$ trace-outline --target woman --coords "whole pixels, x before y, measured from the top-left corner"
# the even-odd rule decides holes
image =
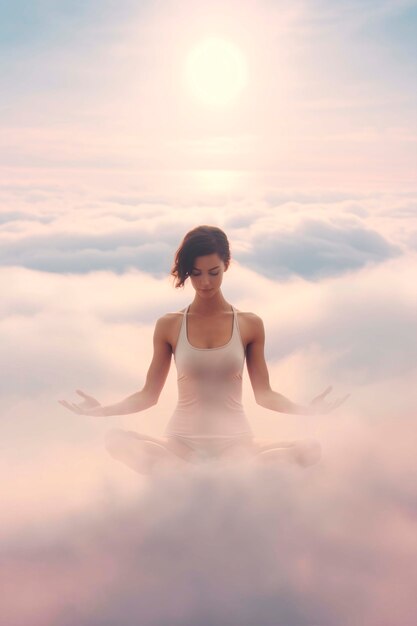
[[[256,401],[259,405],[275,411],[293,414],[315,414],[329,412],[345,401],[348,396],[328,404],[324,400],[331,387],[312,400],[309,406],[298,405],[271,389],[264,354],[264,327],[261,318],[252,313],[237,311],[224,297],[221,290],[223,275],[230,265],[229,243],[224,232],[216,227],[203,225],[195,228],[186,234],[177,252],[171,273],[176,279],[176,287],[182,287],[189,277],[195,292],[193,302],[180,312],[166,314],[157,320],[153,337],[154,353],[143,388],[115,405],[102,406],[92,397],[79,390],[76,392],[85,399],[80,404],[58,401],[66,408],[76,413],[94,416],[122,415],[142,411],[156,404],[165,383],[173,354],[178,374],[178,403],[165,429],[164,438],[154,438],[144,434],[116,429],[109,431],[106,436],[106,447],[111,455],[140,473],[150,474],[154,467],[164,465],[183,466],[207,457],[235,458],[243,455],[269,462],[279,459],[289,459],[302,465],[308,465],[317,461],[320,455],[320,448],[317,443],[289,442],[262,443],[255,439],[241,402],[243,369],[245,358]]]

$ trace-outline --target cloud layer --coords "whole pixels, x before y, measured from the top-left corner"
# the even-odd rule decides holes
[[[348,471],[334,465],[324,469],[312,468],[308,471],[287,467],[234,467],[212,463],[189,472],[158,475],[136,501],[115,510],[99,510],[90,518],[74,516],[50,535],[33,536],[1,550],[2,589],[20,589],[19,595],[5,593],[1,619],[16,626],[30,622],[31,626],[78,623],[88,626],[116,623],[125,626],[158,624],[251,626],[255,623],[292,626],[336,626],[351,623],[412,625],[414,617],[413,579],[417,573],[412,494],[405,492],[400,499],[398,489],[382,488],[380,459],[361,457],[356,451],[355,468]],[[401,477],[397,462],[396,477],[390,476],[391,486]]]
[[[3,245],[0,315],[2,428],[4,450],[0,467],[4,480],[0,534],[0,582],[5,590],[0,619],[16,626],[132,624],[173,624],[251,626],[255,623],[291,626],[344,626],[346,622],[380,626],[382,616],[386,624],[413,625],[413,592],[409,583],[415,576],[414,505],[416,387],[415,376],[417,293],[414,286],[417,261],[410,237],[414,225],[413,196],[305,191],[291,200],[291,190],[258,190],[258,200],[220,193],[196,208],[192,196],[168,189],[164,199],[150,193],[144,199],[135,185],[122,194],[118,185],[69,194],[79,209],[77,218],[58,202],[66,185],[2,189],[10,202],[1,227]],[[108,404],[142,387],[151,358],[153,325],[161,314],[182,308],[194,296],[189,286],[181,293],[171,287],[165,268],[186,229],[204,221],[226,227],[232,243],[233,262],[224,279],[224,295],[240,309],[260,313],[267,331],[266,353],[272,387],[298,402],[306,403],[331,383],[336,397],[350,391],[350,401],[336,414],[312,418],[279,415],[256,406],[246,373],[243,400],[257,437],[277,441],[315,437],[324,449],[322,463],[305,471],[288,467],[202,466],[186,474],[158,475],[149,483],[106,456],[103,443],[106,430],[114,426],[160,435],[176,401],[174,365],[158,405],[141,414],[94,421],[67,413],[56,401],[80,387]]]
[[[195,174],[188,195],[182,193],[180,180],[161,197],[154,191],[144,192],[130,179],[131,191],[122,195],[110,185],[100,193],[96,187],[68,194],[62,181],[62,191],[41,186],[37,189],[12,187],[1,190],[5,207],[0,223],[1,266],[19,266],[44,272],[81,274],[101,269],[121,273],[135,268],[161,278],[169,273],[175,252],[185,232],[199,223],[216,223],[225,228],[232,243],[233,256],[242,264],[270,278],[281,280],[296,276],[312,280],[338,275],[397,257],[416,247],[410,228],[417,229],[413,195],[388,194],[308,193],[291,195],[283,190],[265,194],[261,179],[253,179],[252,197],[246,198],[243,186],[249,183],[250,176],[242,176],[231,198],[227,186],[234,184],[232,178],[216,182],[226,187],[206,198],[206,206],[201,206],[204,181]],[[151,185],[150,179],[143,176],[141,183]],[[216,184],[215,178],[205,184]]]

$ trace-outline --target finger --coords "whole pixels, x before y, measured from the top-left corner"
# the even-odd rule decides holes
[[[329,386],[320,394],[313,399],[316,401],[318,401],[322,399],[327,395],[329,394],[332,388],[332,386]]]
[[[88,395],[81,390],[77,389],[76,392],[77,393],[83,397],[87,399],[89,399],[92,397]]]
[[[69,410],[73,412],[75,412],[72,406],[66,401],[61,401],[60,399],[59,403],[63,406]]]
[[[351,394],[347,394],[347,395],[343,397],[338,400],[338,405],[340,405],[346,401],[350,395]]]
[[[324,397],[329,394],[333,387],[332,386],[328,386],[324,392],[322,393],[320,397]]]
[[[348,394],[348,395],[335,401],[332,406],[332,409],[336,408],[342,405],[346,400],[349,396],[351,394]]]
[[[315,404],[320,403],[320,402],[325,396],[329,394],[332,389],[332,386],[330,386],[326,388],[325,391],[320,394],[314,398],[311,402],[311,404]]]

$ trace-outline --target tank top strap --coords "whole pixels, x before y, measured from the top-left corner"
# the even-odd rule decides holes
[[[181,325],[181,333],[179,334],[183,335],[184,338],[186,338],[187,332],[187,316],[190,306],[189,304],[188,306],[186,306],[183,312],[183,315]]]
[[[232,334],[232,338],[236,335],[237,327],[237,315],[235,307],[232,304],[233,317],[233,321]]]
[[[180,343],[181,344],[186,344],[186,315],[188,308],[187,306],[182,312],[182,316],[181,321],[180,328],[178,333],[175,353]]]
[[[236,338],[241,346],[245,353],[245,350],[240,330],[238,319],[238,315],[237,311],[233,305],[232,305],[234,317],[233,324],[233,333],[232,337],[236,337]]]

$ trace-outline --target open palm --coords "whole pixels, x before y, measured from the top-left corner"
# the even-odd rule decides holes
[[[324,401],[325,396],[329,394],[332,389],[332,386],[328,386],[323,393],[315,397],[310,403],[314,410],[314,413],[324,414],[334,410],[346,401],[350,394],[348,394],[341,398],[337,399],[332,402],[328,402]]]
[[[96,408],[102,405],[96,400],[96,399],[80,390],[77,389],[75,392],[85,399],[79,403],[71,403],[64,400],[57,401],[63,406],[69,410],[75,413],[80,414],[88,414],[90,409]]]

